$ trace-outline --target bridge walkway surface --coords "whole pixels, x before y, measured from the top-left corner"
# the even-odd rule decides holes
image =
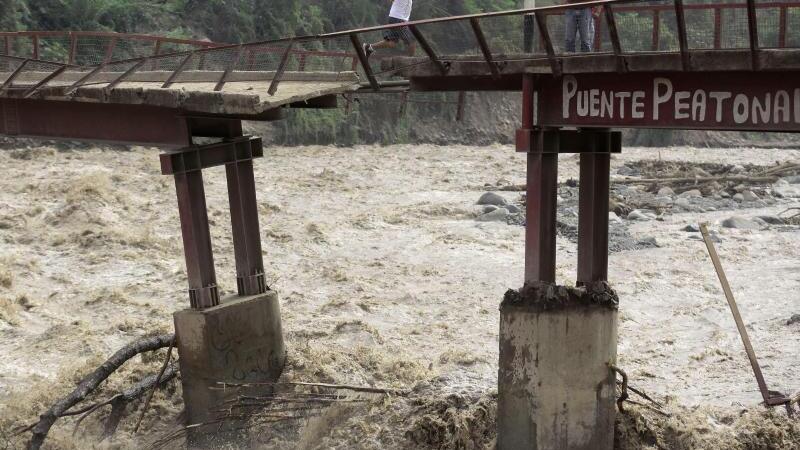
[[[507,294],[501,306],[497,448],[557,448],[576,450],[613,449],[618,298],[608,284],[608,215],[610,154],[621,151],[620,127],[800,132],[800,1],[780,2],[748,0],[724,3],[599,0],[582,3],[423,20],[309,36],[298,36],[244,44],[224,44],[112,33],[66,32],[0,33],[0,134],[142,144],[162,147],[161,172],[174,177],[182,230],[191,308],[175,314],[184,397],[191,424],[215,423],[214,408],[226,393],[213,389],[218,381],[253,382],[275,381],[283,367],[285,354],[276,295],[265,282],[252,160],[263,155],[262,139],[243,135],[242,120],[281,120],[286,108],[335,108],[339,99],[372,93],[506,90],[522,92],[522,124],[516,135],[516,150],[527,154],[526,228],[524,286]],[[557,174],[559,153],[580,153],[580,183],[577,287],[555,286]],[[236,263],[237,296],[220,300],[203,184],[203,169],[225,165]],[[569,9],[596,8],[590,52],[573,53],[564,48],[564,15]],[[362,43],[379,41],[385,30],[407,26],[421,49],[420,56],[366,55]],[[789,405],[787,397],[768,390],[756,363],[753,368],[766,406]],[[189,445],[203,446],[221,430],[217,425],[193,427]],[[214,347],[215,333],[224,332],[235,348]],[[46,429],[34,428],[34,437],[46,435]],[[200,143],[194,138],[212,138],[212,143]]]

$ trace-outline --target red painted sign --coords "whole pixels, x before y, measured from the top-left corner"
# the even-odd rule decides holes
[[[541,77],[536,81],[537,126],[605,127],[612,128],[660,128],[750,131],[800,131],[800,79],[789,74],[773,73],[694,73],[633,74],[589,74],[565,75],[560,79]]]

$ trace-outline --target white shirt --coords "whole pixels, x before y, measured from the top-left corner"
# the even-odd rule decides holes
[[[390,17],[406,21],[408,21],[410,18],[412,8],[412,4],[413,0],[393,0],[393,1],[389,15]]]

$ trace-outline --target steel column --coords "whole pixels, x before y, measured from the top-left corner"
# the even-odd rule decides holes
[[[555,283],[556,245],[556,213],[558,154],[527,152],[526,224],[525,241],[525,283],[540,281]],[[523,129],[531,130],[534,126],[534,78],[527,74],[523,79]]]
[[[759,39],[756,6],[755,0],[747,0],[748,26],[750,48],[751,52],[752,68],[754,70],[760,70],[758,54],[759,48]]]
[[[578,235],[578,264],[577,277],[578,285],[600,281],[607,281],[608,275],[608,220],[609,198],[610,154],[598,153],[581,153],[580,158],[579,218]]]
[[[556,253],[556,213],[558,154],[545,154],[527,153],[527,160],[526,235],[525,252],[525,282],[539,281],[555,283]]]
[[[219,305],[219,296],[213,259],[213,255],[202,174],[200,170],[174,174],[176,188],[189,287],[190,304],[193,309],[202,309]]]
[[[235,149],[234,157],[225,164],[230,207],[232,231],[237,277],[237,291],[239,295],[254,295],[264,293],[268,291],[264,275],[264,271],[258,214],[258,209],[253,164],[253,158],[262,156],[260,140],[242,139],[241,120],[189,120],[193,136],[224,137],[223,143],[230,140]],[[250,152],[244,146],[250,146]]]
[[[258,209],[252,160],[246,160],[226,165],[226,171],[230,205],[233,240],[236,264],[237,280],[238,295],[252,295],[267,292],[267,288],[264,273],[258,214]]]
[[[658,51],[659,47],[660,33],[660,14],[659,10],[653,10],[653,21],[652,36],[651,51]]]
[[[779,29],[778,48],[786,48],[787,19],[787,6],[781,6],[779,12]]]
[[[676,17],[676,21],[678,40],[682,62],[683,70],[690,70],[691,64],[688,43],[683,0],[674,0],[674,6]]]

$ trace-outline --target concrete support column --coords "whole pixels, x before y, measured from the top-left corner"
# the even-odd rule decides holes
[[[525,258],[525,285],[519,290],[508,290],[500,309],[500,357],[498,377],[498,426],[497,449],[502,450],[613,450],[615,410],[615,374],[610,367],[616,363],[618,298],[605,281],[607,276],[609,167],[610,153],[620,151],[620,134],[604,130],[564,130],[537,128],[534,77],[526,74],[523,78],[523,123],[516,136],[516,150],[527,153],[527,192]],[[579,216],[579,288],[555,285],[557,172],[559,153],[581,153]]]
[[[525,286],[521,291],[510,290],[501,305],[499,387],[497,449],[502,450],[613,450],[614,437],[615,401],[615,375],[608,365],[616,361],[617,327],[617,297],[605,282],[578,288],[559,287],[552,284],[538,283]]]
[[[177,337],[181,377],[188,424],[199,424],[208,423],[224,417],[229,412],[221,405],[227,398],[240,395],[261,396],[272,391],[271,386],[263,385],[242,389],[220,390],[219,382],[238,383],[259,383],[277,381],[285,365],[286,351],[283,339],[278,297],[276,291],[259,295],[242,297],[238,296],[223,299],[219,306],[200,310],[188,309],[174,313],[174,320]],[[232,431],[242,425],[242,421],[233,419],[211,425],[192,428],[189,437],[189,448],[220,448],[246,438],[246,433]]]

